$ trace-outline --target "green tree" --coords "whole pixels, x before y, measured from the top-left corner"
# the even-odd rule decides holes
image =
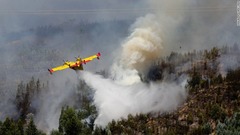
[[[23,124],[24,126],[24,121],[20,119],[17,121],[17,127],[19,130],[21,135],[24,135],[24,128]]]
[[[82,124],[80,120],[79,120],[75,111],[73,108],[67,107],[66,109],[62,110],[62,113],[59,120],[59,129],[60,133],[68,135],[77,135],[81,133],[81,129],[83,125]]]
[[[216,78],[215,77],[213,81],[215,84],[219,84],[223,83],[223,79],[221,74],[219,74]]]
[[[57,130],[52,130],[50,134],[51,135],[64,135],[62,133]]]
[[[196,71],[195,67],[193,67],[193,72],[191,76],[190,80],[188,80],[188,84],[190,88],[194,88],[200,84],[201,78],[200,74]]]
[[[0,130],[0,134],[3,135],[21,135],[21,131],[19,129],[17,125],[12,119],[8,118],[6,118],[6,119],[3,123]]]
[[[187,134],[191,135],[209,135],[212,131],[212,129],[209,123],[205,123],[207,124],[201,125],[198,127],[194,129]]]
[[[208,112],[208,116],[213,119],[216,120],[224,120],[226,116],[226,114],[222,108],[217,104],[213,104],[215,105],[210,106],[210,110]]]
[[[229,82],[239,82],[240,76],[240,68],[239,68],[235,70],[229,70],[226,77],[226,81]]]
[[[106,130],[102,128],[97,126],[93,132],[93,135],[106,135],[107,134]]]
[[[36,127],[32,118],[31,118],[26,130],[26,135],[38,135],[38,131]]]
[[[221,123],[219,120],[216,128],[216,131],[217,135],[239,135],[240,133],[240,113],[238,112],[239,113],[235,113],[232,118],[226,118],[224,122],[225,123]]]
[[[220,51],[217,47],[213,47],[210,51],[205,50],[204,56],[205,58],[206,59],[215,61],[220,55]]]
[[[64,107],[62,107],[60,116],[59,121],[59,125],[58,129],[60,133],[64,133],[64,119],[63,114],[64,116],[64,109],[65,111]]]
[[[41,89],[41,84],[39,78],[36,83],[36,89],[38,95]]]
[[[46,134],[36,128],[36,125],[34,123],[33,118],[31,118],[27,126],[25,133],[27,135],[46,135]]]
[[[31,106],[31,102],[34,97],[34,100],[38,100],[39,96],[38,96],[41,90],[45,88],[43,83],[43,87],[41,87],[41,83],[39,79],[36,82],[33,76],[30,81],[26,84],[25,84],[22,82],[18,85],[17,92],[15,99],[15,102],[17,110],[20,112],[20,118],[23,120],[25,120],[26,116],[28,113],[32,113],[35,114],[37,108],[34,107],[36,106]]]

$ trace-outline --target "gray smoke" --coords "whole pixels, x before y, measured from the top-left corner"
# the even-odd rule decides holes
[[[183,78],[179,83],[175,82],[150,82],[150,84],[145,83],[141,82],[139,74],[143,74],[148,71],[153,62],[159,58],[161,54],[164,49],[163,43],[161,37],[162,32],[154,15],[145,15],[147,16],[139,18],[133,25],[132,33],[122,45],[121,53],[117,59],[113,64],[111,71],[111,79],[104,79],[97,75],[92,74],[88,72],[81,73],[79,77],[82,79],[84,79],[87,84],[94,89],[94,103],[98,110],[98,116],[95,122],[96,125],[105,127],[110,121],[114,120],[118,120],[121,118],[127,118],[127,115],[130,114],[134,115],[142,113],[161,113],[173,111],[175,109],[186,99],[187,93],[185,89],[186,79],[187,78]]]
[[[133,114],[155,112],[164,112],[173,110],[185,100],[187,94],[183,86],[186,78],[182,79],[179,83],[173,82],[154,83],[146,84],[142,83],[139,74],[145,75],[152,63],[160,57],[168,54],[172,51],[183,52],[194,49],[207,49],[214,46],[231,45],[236,42],[240,42],[239,36],[240,32],[238,27],[236,27],[236,0],[204,0],[200,1],[194,0],[182,0],[178,1],[156,0],[143,1],[135,0],[127,0],[119,1],[105,0],[100,2],[80,0],[81,1],[71,0],[67,1],[45,0],[40,1],[22,0],[2,0],[0,3],[0,35],[0,57],[1,63],[0,67],[2,84],[8,83],[7,88],[2,85],[1,86],[4,91],[1,91],[3,102],[0,102],[0,119],[2,120],[11,113],[16,111],[12,100],[16,93],[16,87],[23,78],[39,77],[42,80],[50,80],[50,89],[49,93],[42,93],[42,97],[39,111],[36,116],[35,120],[40,128],[49,131],[58,126],[58,121],[60,110],[62,105],[74,105],[73,101],[71,98],[75,92],[73,87],[78,83],[75,72],[68,71],[60,72],[50,77],[45,69],[58,65],[64,60],[73,60],[75,56],[79,55],[84,57],[99,52],[103,54],[101,61],[89,64],[84,68],[93,72],[97,70],[108,69],[111,74],[111,78],[105,79],[87,72],[83,72],[80,76],[95,90],[95,98],[94,102],[98,109],[99,113],[96,123],[100,125],[104,125],[112,119],[118,119],[121,117],[126,117],[129,113]],[[145,8],[155,15],[149,15],[140,18],[134,23],[130,29],[130,34],[128,38],[124,40],[127,35],[120,30],[124,29],[121,24],[114,30],[110,27],[104,27],[101,32],[95,32],[100,28],[95,28],[90,34],[84,35],[79,34],[75,26],[65,30],[64,25],[77,26],[79,21],[87,23],[102,22],[110,20],[134,20],[136,17],[143,16],[146,12]],[[48,37],[42,42],[37,35],[28,29],[46,25],[59,26],[64,32],[57,33]],[[234,62],[229,60],[228,56],[222,57],[222,61],[229,62],[235,67]],[[109,7],[121,10],[114,10],[106,11]],[[136,9],[136,11],[132,11],[128,9]],[[113,111],[108,117],[109,111]],[[64,11],[71,12],[69,15]],[[118,51],[119,44],[122,44]],[[87,12],[81,10],[91,10]],[[114,56],[120,56],[114,59]],[[225,70],[230,67],[224,67]]]
[[[59,118],[60,116],[61,110],[63,106],[72,106],[76,105],[74,97],[75,97],[77,84],[79,83],[76,74],[73,72],[65,72],[51,76],[51,80],[49,86],[49,91],[43,91],[40,95],[38,101],[39,106],[38,106],[36,114],[34,117],[35,122],[38,128],[44,131],[49,133],[52,129],[58,129]],[[33,99],[33,101],[38,99],[36,99]]]
[[[177,1],[159,0],[150,0],[149,5],[154,8],[153,14],[155,13],[160,22],[163,27],[162,28],[165,33],[163,36],[165,43],[167,47],[168,53],[172,51],[178,51],[184,52],[195,49],[195,50],[208,49],[212,47],[216,46],[220,47],[226,44],[232,46],[235,42],[240,43],[239,37],[240,33],[239,28],[236,23],[237,21],[237,0],[201,0],[202,1],[194,0],[181,0]]]
[[[125,83],[131,83],[129,84],[136,82],[137,80],[140,81],[139,74],[143,74],[144,75],[148,72],[149,68],[153,63],[156,60],[162,55],[163,46],[163,42],[161,38],[162,32],[160,27],[154,15],[149,14],[144,17],[139,18],[132,26],[131,29],[132,33],[131,34],[122,45],[122,49],[121,47],[122,52],[120,55],[119,60],[116,60],[112,66],[111,71],[111,75],[114,80],[119,81]]]
[[[236,42],[233,47],[229,48],[230,47],[226,47],[223,49],[221,49],[225,51],[221,53],[219,59],[218,57],[218,61],[220,64],[219,69],[221,74],[224,76],[226,76],[227,72],[231,70],[235,70],[240,67],[240,51],[239,46]]]
[[[154,21],[148,16],[138,19],[137,23],[143,24],[135,27],[131,34],[122,45],[121,53],[112,67],[111,72],[113,80],[100,78],[89,73],[83,73],[82,77],[84,78],[89,85],[95,89],[94,102],[98,109],[99,113],[95,123],[104,126],[113,119],[119,119],[122,117],[126,118],[129,113],[134,115],[138,113],[161,112],[174,110],[185,98],[187,94],[184,88],[179,84],[176,85],[175,82],[167,83],[160,83],[147,85],[141,82],[139,74],[144,74],[149,68],[150,63],[161,56],[169,53],[180,48],[184,49],[179,51],[186,51],[190,49],[207,49],[214,46],[221,46],[227,43],[233,44],[234,40],[238,40],[236,33],[240,32],[235,30],[236,26],[234,17],[234,11],[231,9],[235,6],[235,1],[203,1],[199,2],[194,0],[183,0],[175,2],[164,0],[159,1],[153,0],[149,2],[156,15]],[[157,27],[153,27],[155,22],[157,22]],[[223,33],[224,29],[228,31],[228,33]],[[170,94],[172,97],[166,99]],[[155,96],[150,95],[154,93]],[[175,100],[170,100],[174,98]]]

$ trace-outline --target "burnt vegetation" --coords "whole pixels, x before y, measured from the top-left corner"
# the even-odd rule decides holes
[[[93,99],[91,90],[84,81],[80,81],[78,86],[74,87],[76,93],[73,97],[74,102],[82,103],[78,105],[68,106],[66,102],[62,108],[59,120],[59,126],[57,130],[52,130],[51,135],[80,135],[93,134],[97,135],[106,134],[161,134],[165,135],[180,134],[198,135],[213,134],[225,135],[226,134],[240,134],[240,66],[240,51],[237,43],[232,47],[225,46],[220,48],[215,47],[209,50],[192,51],[183,54],[181,53],[173,52],[169,55],[154,62],[146,77],[142,77],[143,82],[158,81],[178,81],[184,75],[189,76],[186,87],[189,92],[186,102],[175,111],[170,113],[148,114],[137,114],[135,117],[129,114],[127,119],[122,119],[117,121],[113,120],[104,128],[94,125],[94,121],[97,116],[97,111],[93,103]],[[16,110],[13,115],[0,122],[0,135],[42,135],[46,133],[37,129],[34,123],[34,117],[39,111],[39,107],[42,100],[42,93],[49,94],[49,83],[33,77],[29,80],[20,81],[16,88],[17,92],[13,100]],[[35,41],[37,46],[44,45],[50,37],[59,34],[63,34],[64,32],[73,31],[83,39],[92,35],[98,35],[100,39],[102,29],[96,29],[101,24],[96,23],[88,24],[74,24],[74,21],[70,21],[57,26],[43,26],[27,31],[24,35],[35,33],[37,39]],[[49,63],[53,61],[59,61],[60,52],[52,50],[39,49],[34,51],[37,60],[39,55],[45,54],[45,57],[40,57]],[[15,62],[19,69],[38,71],[40,69],[28,69],[28,64],[33,65],[32,61],[37,61],[33,58],[30,58],[24,51],[20,54],[19,60]],[[99,27],[104,29],[106,28],[111,29],[118,25],[125,26],[124,22],[115,22]],[[7,80],[5,72],[1,77],[2,82],[1,87],[5,88],[3,86]],[[108,72],[102,71],[97,73],[106,77]],[[230,62],[233,57],[235,63],[233,67]],[[22,38],[17,33],[14,38]],[[33,48],[28,48],[26,51],[32,52]],[[88,32],[93,28],[96,32]],[[125,30],[119,33],[127,33]],[[36,67],[44,67],[42,64]],[[27,59],[31,62],[26,62]],[[49,58],[56,58],[54,60]]]
[[[240,119],[239,115],[240,97],[240,68],[229,70],[224,77],[220,72],[220,65],[219,56],[227,54],[226,47],[219,49],[215,47],[208,51],[195,51],[184,54],[172,53],[167,57],[160,60],[151,68],[147,77],[148,81],[155,81],[160,80],[175,79],[184,74],[188,74],[190,77],[186,86],[189,91],[189,95],[187,101],[173,113],[155,115],[149,114],[139,114],[135,116],[129,115],[128,118],[117,121],[114,120],[108,124],[106,128],[96,127],[94,128],[94,121],[97,115],[96,109],[92,104],[90,89],[84,82],[80,82],[77,88],[80,91],[75,99],[82,103],[81,106],[68,107],[68,106],[63,107],[61,113],[59,120],[59,126],[58,130],[53,130],[50,134],[117,134],[121,133],[128,134],[208,134],[212,133],[221,134],[239,134],[239,125]],[[49,88],[48,83],[41,83],[40,80],[33,78],[27,83],[22,82],[18,85],[16,97],[14,102],[19,113],[18,112],[14,118],[6,118],[4,122],[0,122],[0,134],[17,134],[21,135],[26,134],[45,134],[41,131],[37,130],[32,118],[38,111],[38,104],[35,103],[41,103],[41,92],[47,92]],[[228,52],[233,48],[227,48]]]
[[[146,80],[148,81],[177,80],[180,75],[187,74],[189,77],[186,88],[188,89],[189,95],[186,102],[175,111],[170,113],[158,114],[137,114],[135,117],[129,114],[127,119],[123,119],[116,121],[114,120],[108,124],[106,128],[99,127],[94,125],[94,121],[97,115],[97,110],[93,104],[91,90],[82,80],[79,84],[76,88],[77,92],[73,99],[82,104],[81,105],[69,107],[70,106],[63,106],[59,120],[59,128],[49,133],[52,135],[65,135],[94,134],[98,135],[103,134],[162,134],[166,135],[173,134],[219,134],[239,134],[240,122],[239,112],[240,100],[240,68],[237,68],[229,70],[225,74],[221,73],[221,61],[218,59],[223,55],[228,55],[232,51],[236,52],[236,50],[230,47],[217,48],[215,47],[210,50],[200,51],[195,51],[184,54],[172,53],[167,57],[155,62],[155,64],[150,70]],[[7,118],[2,122],[0,122],[0,134],[4,135],[5,134],[23,135],[27,134],[46,134],[36,128],[33,120],[34,116],[38,111],[38,104],[35,103],[41,103],[41,92],[47,93],[49,88],[48,83],[43,83],[38,79],[33,78],[27,83],[22,82],[18,85],[16,97],[14,102],[18,111],[14,118]],[[104,75],[104,71],[97,73]]]
[[[117,134],[121,133],[126,134],[161,134],[165,135],[174,134],[197,134],[201,135],[210,134],[217,134],[221,135],[228,134],[240,134],[239,125],[240,119],[239,115],[240,97],[240,68],[236,68],[230,70],[226,67],[227,71],[226,73],[222,73],[222,66],[231,66],[229,65],[224,65],[219,57],[229,55],[235,55],[240,56],[240,53],[236,44],[232,47],[225,47],[219,48],[215,47],[210,50],[199,51],[195,51],[184,54],[181,54],[173,52],[169,56],[158,61],[155,64],[150,70],[147,79],[151,81],[173,80],[177,80],[177,78],[184,74],[188,74],[189,78],[186,87],[189,91],[189,95],[186,102],[181,106],[175,112],[164,114],[159,113],[159,115],[153,114],[139,114],[136,116],[129,115],[127,119],[123,119],[118,121],[113,121],[108,124],[107,128],[103,129],[101,127],[97,127],[93,134],[107,134],[105,133]]]

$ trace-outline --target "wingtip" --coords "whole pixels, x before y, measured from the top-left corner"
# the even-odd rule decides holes
[[[101,54],[102,53],[98,52],[97,56],[101,56]]]
[[[52,69],[48,69],[48,70],[50,73],[51,75],[53,72],[53,70]]]

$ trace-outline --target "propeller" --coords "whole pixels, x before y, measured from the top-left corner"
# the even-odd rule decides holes
[[[78,61],[81,59],[79,55],[78,57],[76,57],[74,58]]]
[[[68,62],[68,60],[63,60],[64,63]]]

